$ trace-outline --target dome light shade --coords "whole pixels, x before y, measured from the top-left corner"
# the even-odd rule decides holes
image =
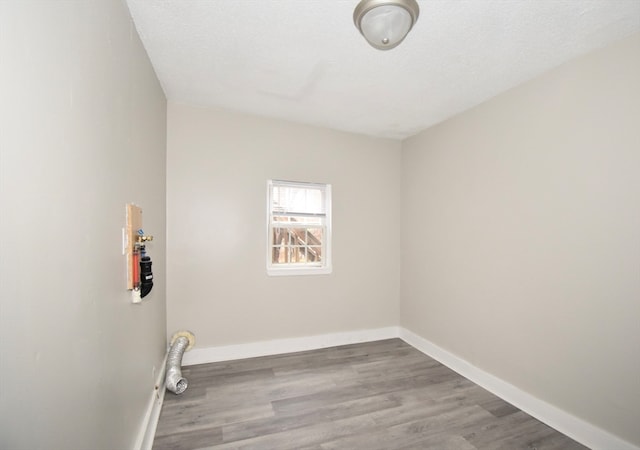
[[[375,48],[382,50],[388,50],[394,48],[402,42],[417,20],[419,13],[419,7],[416,0],[362,0],[356,7],[354,11],[354,23],[368,42]]]

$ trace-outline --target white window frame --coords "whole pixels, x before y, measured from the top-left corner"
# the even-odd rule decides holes
[[[318,275],[324,274],[328,274],[332,273],[331,252],[331,185],[329,184],[276,180],[267,180],[267,244],[266,259],[267,275],[272,276]],[[325,205],[325,214],[322,223],[324,237],[321,248],[322,258],[321,263],[297,263],[273,264],[272,259],[272,255],[274,244],[272,241],[274,224],[272,206],[273,186],[279,186],[305,188],[316,188],[324,191]],[[284,223],[279,222],[277,226],[282,227]]]

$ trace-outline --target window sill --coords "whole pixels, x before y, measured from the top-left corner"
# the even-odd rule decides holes
[[[267,276],[293,276],[316,275],[326,275],[332,273],[332,267],[323,267],[311,268],[313,267],[299,268],[290,267],[286,268],[267,268]]]

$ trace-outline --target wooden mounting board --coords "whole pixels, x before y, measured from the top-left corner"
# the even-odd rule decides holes
[[[138,234],[138,230],[142,228],[142,209],[134,204],[126,204],[126,226],[125,230],[126,244],[125,250],[127,266],[127,289],[134,289],[133,270],[133,255]]]

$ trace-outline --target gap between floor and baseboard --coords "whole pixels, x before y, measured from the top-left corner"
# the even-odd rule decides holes
[[[155,381],[154,389],[147,407],[144,418],[139,430],[134,446],[134,450],[151,450],[156,431],[165,394],[165,378],[167,354],[165,355],[162,366]]]
[[[429,341],[402,327],[387,327],[382,328],[276,340],[207,348],[195,348],[183,355],[183,366],[289,353],[395,338],[399,338],[423,353],[429,356],[473,382],[532,416],[588,447],[594,450],[640,450],[640,448],[612,434],[537,398],[499,378],[488,373]],[[149,447],[140,446],[136,449],[147,450],[151,448],[159,414],[159,408],[156,416],[150,410],[147,414],[149,419],[145,437],[151,432]],[[162,397],[164,397],[164,385],[162,385]],[[155,416],[155,424],[151,425]]]

